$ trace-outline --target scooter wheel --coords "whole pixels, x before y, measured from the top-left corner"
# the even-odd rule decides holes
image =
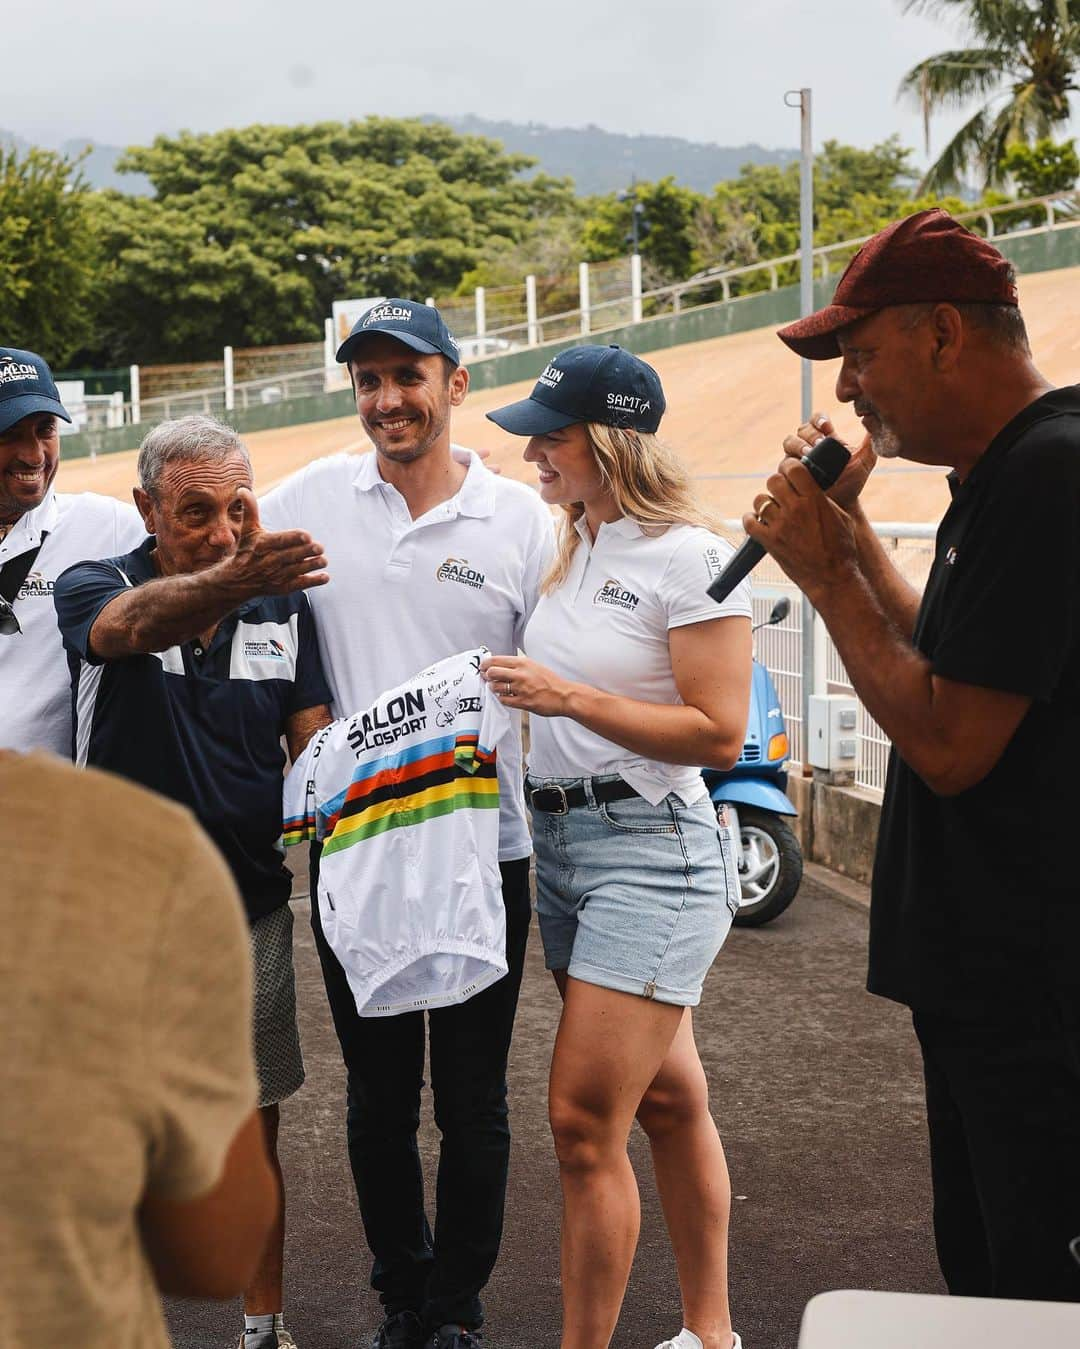
[[[743,805],[739,810],[741,854],[739,866],[741,902],[733,921],[736,926],[759,926],[771,921],[784,912],[794,898],[801,883],[803,868],[801,847],[795,833],[783,817]]]

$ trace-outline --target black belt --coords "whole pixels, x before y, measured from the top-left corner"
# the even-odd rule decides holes
[[[565,787],[557,785],[526,790],[532,810],[561,815],[568,813],[569,809],[587,805],[589,801],[584,786]],[[640,794],[622,778],[606,781],[594,781],[592,789],[592,799],[599,803],[604,803],[631,798]]]

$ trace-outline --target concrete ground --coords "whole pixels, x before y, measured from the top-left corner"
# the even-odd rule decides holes
[[[929,1183],[918,1054],[906,1012],[864,992],[867,913],[852,898],[855,887],[812,867],[792,908],[770,927],[733,931],[711,974],[694,1024],[732,1174],[731,1296],[734,1321],[747,1349],[794,1349],[802,1310],[813,1293],[844,1287],[941,1292],[930,1232]],[[296,901],[299,996],[308,1081],[283,1109],[282,1152],[290,1205],[287,1253],[287,1321],[301,1349],[362,1349],[380,1320],[377,1301],[367,1288],[368,1265],[345,1153],[343,1122],[344,1080],[307,921],[307,899]],[[559,1007],[533,931],[511,1062],[513,1152],[502,1257],[486,1295],[486,1339],[493,1349],[556,1349],[559,1337],[559,1186],[545,1115],[546,1073]],[[642,1192],[642,1235],[613,1349],[650,1349],[680,1327],[678,1288],[642,1135],[636,1131],[630,1145]],[[179,1349],[222,1349],[237,1342],[239,1306],[172,1304],[169,1321]],[[428,1176],[433,1178],[437,1144],[429,1103],[421,1143]]]

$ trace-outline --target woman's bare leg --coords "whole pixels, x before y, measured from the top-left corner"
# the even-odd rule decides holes
[[[561,1256],[563,1304],[562,1349],[606,1349],[617,1321],[636,1246],[640,1220],[639,1195],[626,1147],[629,1131],[643,1095],[666,1059],[683,1014],[681,1008],[634,995],[609,990],[568,977],[565,981],[564,1005],[551,1068],[549,1107],[563,1193]]]
[[[694,1040],[690,1009],[686,1009],[667,1055],[636,1112],[650,1142],[657,1184],[676,1260],[683,1303],[684,1325],[701,1339],[706,1349],[730,1349],[732,1335],[727,1284],[727,1253],[730,1206],[730,1184],[723,1148],[709,1108],[707,1083]]]

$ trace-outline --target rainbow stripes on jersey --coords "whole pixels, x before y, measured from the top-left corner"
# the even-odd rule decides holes
[[[314,812],[285,820],[284,841],[287,846],[321,837],[324,857],[393,829],[413,826],[460,809],[498,809],[499,801],[495,750],[481,747],[475,734],[449,735],[407,748],[376,760],[358,765],[348,788]]]

